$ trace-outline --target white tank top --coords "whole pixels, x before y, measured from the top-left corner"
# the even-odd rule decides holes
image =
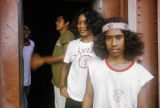
[[[135,63],[130,67],[122,72],[117,72],[109,67],[106,63],[105,60],[101,60],[97,58],[89,62],[89,73],[93,87],[94,95],[93,104],[93,108],[137,108],[137,100],[138,94],[142,86],[147,82],[153,78],[153,77],[144,67],[137,63]]]

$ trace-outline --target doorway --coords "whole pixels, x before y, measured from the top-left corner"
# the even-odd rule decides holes
[[[32,0],[23,0],[23,14],[24,24],[27,24],[31,29],[31,38],[35,43],[35,48],[34,52],[39,54],[42,56],[52,55],[52,52],[57,39],[58,39],[58,34],[56,31],[55,25],[56,17],[59,13],[67,12],[69,14],[68,15],[72,16],[76,13],[75,12],[84,7],[90,7],[92,3],[88,0],[79,0],[75,1],[69,0],[54,0],[54,5],[52,0],[40,1],[36,2]],[[43,65],[43,66],[39,68],[35,71],[32,71],[31,76],[32,81],[30,89],[29,98],[29,108],[54,108],[54,91],[52,83],[51,85],[52,74],[50,65]]]

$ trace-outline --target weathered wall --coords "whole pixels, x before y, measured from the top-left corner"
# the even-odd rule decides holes
[[[145,44],[145,49],[143,57],[143,61],[142,63],[154,76],[154,78],[150,84],[148,84],[149,92],[149,97],[148,102],[150,106],[148,107],[151,108],[158,108],[158,58],[158,51],[157,44],[158,46],[157,40],[158,36],[157,38],[157,0],[137,0],[137,31],[142,34],[142,38]]]
[[[0,108],[19,108],[20,104],[19,89],[19,48],[18,43],[19,45],[18,38],[18,5],[17,0],[0,0]]]

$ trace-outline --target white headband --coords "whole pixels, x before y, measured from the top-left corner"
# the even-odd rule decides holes
[[[105,24],[102,28],[102,32],[105,32],[112,29],[116,29],[129,30],[129,28],[127,24],[122,22],[113,22]]]

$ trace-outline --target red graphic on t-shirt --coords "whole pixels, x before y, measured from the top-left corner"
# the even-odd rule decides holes
[[[88,64],[88,62],[92,57],[89,55],[84,55],[80,57],[78,62],[80,67],[83,68],[87,68]]]

